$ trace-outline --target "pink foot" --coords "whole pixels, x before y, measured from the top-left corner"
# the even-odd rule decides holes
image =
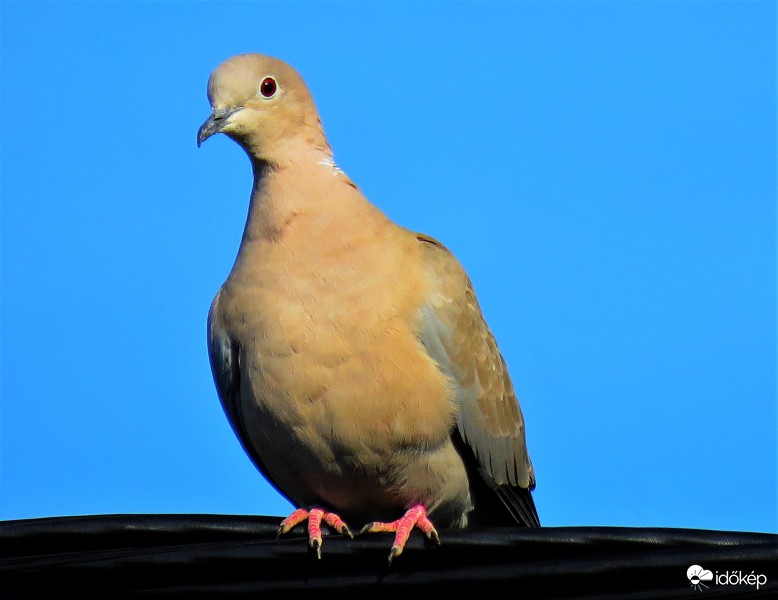
[[[388,562],[391,564],[393,559],[400,555],[403,551],[412,530],[415,527],[419,529],[425,534],[427,538],[440,544],[439,536],[432,523],[427,516],[426,508],[422,504],[417,504],[409,509],[400,519],[388,523],[376,522],[370,523],[362,529],[360,533],[373,532],[395,532],[396,534],[389,556]]]
[[[327,512],[320,508],[313,508],[309,510],[303,508],[299,508],[293,512],[281,522],[277,531],[277,537],[287,533],[297,525],[306,520],[308,521],[308,532],[309,546],[316,551],[317,558],[321,559],[321,548],[322,544],[321,527],[322,520],[331,527],[341,534],[349,536],[353,539],[353,535],[342,519],[335,513]]]

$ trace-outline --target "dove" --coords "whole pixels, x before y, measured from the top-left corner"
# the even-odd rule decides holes
[[[279,536],[306,522],[309,546],[321,557],[323,523],[344,535],[353,536],[349,525],[364,525],[362,532],[393,532],[389,562],[401,554],[414,528],[439,544],[438,528],[540,526],[532,494],[537,480],[527,449],[524,419],[504,359],[482,314],[469,277],[456,257],[436,239],[393,223],[336,164],[310,90],[293,66],[273,57],[252,53],[233,56],[218,66],[208,79],[208,98],[213,111],[197,132],[197,145],[220,132],[241,145],[251,161],[253,180],[246,222],[234,266],[213,300],[208,317],[208,352],[221,406],[245,451],[265,478],[296,508],[279,526]]]

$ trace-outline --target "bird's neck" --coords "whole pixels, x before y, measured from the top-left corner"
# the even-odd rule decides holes
[[[257,135],[252,132],[246,132],[233,134],[233,138],[242,146],[254,163],[261,162],[279,168],[287,166],[292,162],[299,162],[313,155],[323,154],[331,157],[332,152],[316,113],[305,115],[302,121],[295,121],[291,123],[280,119],[278,123],[279,130],[268,134]]]
[[[317,235],[317,229],[336,229],[356,215],[372,216],[380,219],[384,216],[365,199],[353,183],[337,166],[328,148],[324,150],[314,149],[294,156],[282,166],[253,158],[254,183],[242,243],[244,247],[251,244],[276,243],[284,237],[291,226],[304,227],[313,235]]]

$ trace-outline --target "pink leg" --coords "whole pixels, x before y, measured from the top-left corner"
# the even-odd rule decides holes
[[[322,535],[321,534],[321,522],[323,521],[338,532],[353,538],[353,536],[349,529],[340,517],[336,513],[327,512],[320,508],[313,508],[309,510],[303,508],[299,508],[294,511],[280,523],[277,533],[277,538],[286,533],[299,524],[306,520],[308,521],[308,532],[309,546],[315,550],[318,558],[321,558]]]
[[[412,507],[399,519],[388,523],[376,522],[369,524],[362,529],[361,533],[370,532],[395,532],[395,538],[389,556],[389,564],[391,564],[392,560],[403,552],[406,543],[414,527],[418,528],[425,534],[427,538],[440,544],[440,540],[432,522],[428,519],[426,509],[423,505],[417,504]]]

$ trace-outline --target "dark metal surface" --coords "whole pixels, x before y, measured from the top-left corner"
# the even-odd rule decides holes
[[[512,528],[440,531],[442,546],[434,546],[414,532],[403,555],[387,567],[387,558],[392,538],[390,534],[370,534],[351,540],[334,534],[325,536],[321,561],[308,548],[301,528],[276,541],[276,531],[280,518],[215,515],[95,515],[0,522],[0,598],[55,597],[133,597],[253,596],[271,592],[277,597],[341,590],[365,591],[385,589],[414,590],[436,594],[466,590],[497,594],[495,586],[510,586],[511,597],[524,598],[716,598],[778,595],[778,536],[773,534],[683,529],[576,527]],[[717,574],[734,571],[765,575],[764,585],[706,583],[708,588],[693,590],[685,571],[695,563]]]

